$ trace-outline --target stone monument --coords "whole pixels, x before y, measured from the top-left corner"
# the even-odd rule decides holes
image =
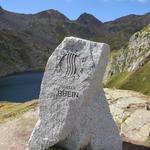
[[[115,124],[110,113],[109,107],[107,103],[103,89],[102,81],[105,71],[107,63],[109,51],[109,45],[102,43],[98,43],[77,38],[71,37],[66,37],[63,42],[59,45],[50,57],[47,64],[42,83],[41,87],[40,98],[40,109],[39,120],[34,129],[31,136],[28,144],[29,150],[45,150],[50,147],[54,145],[58,145],[65,148],[69,150],[78,150],[82,149],[89,150],[122,150],[122,142]]]

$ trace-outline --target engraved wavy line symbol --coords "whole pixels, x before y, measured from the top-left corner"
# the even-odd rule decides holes
[[[78,75],[77,72],[76,62],[77,54],[70,52],[66,54],[60,59],[60,60],[56,67],[56,71],[58,72],[62,71],[62,63],[65,58],[66,58],[66,64],[67,68],[66,69],[65,76],[66,76],[70,77],[76,74]]]
[[[66,53],[67,61],[67,67],[66,76],[74,76],[72,75],[76,74],[76,62],[75,64],[77,55],[73,53],[68,53],[67,55]]]

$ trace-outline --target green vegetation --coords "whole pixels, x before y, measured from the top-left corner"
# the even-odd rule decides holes
[[[62,43],[61,42],[65,37],[66,35],[67,37],[67,32],[63,25],[63,22],[59,22],[59,24],[58,22],[55,28],[56,32],[58,33],[57,38],[58,43]]]
[[[113,76],[106,84],[105,86],[111,88],[117,88],[121,89],[134,90],[142,93],[148,95],[150,95],[150,61],[148,61],[143,67],[133,72],[126,72],[118,73],[118,74]]]
[[[148,95],[150,95],[150,57],[148,54],[148,53],[150,49],[150,44],[148,44],[149,39],[150,35],[150,25],[149,25],[142,30],[134,34],[131,42],[133,42],[133,45],[132,48],[128,47],[130,46],[124,47],[118,51],[111,52],[111,69],[116,73],[106,82],[105,86],[111,88],[117,88],[121,89],[134,90],[142,93]],[[133,71],[126,71],[129,69],[127,68],[131,66],[136,62],[142,62],[139,66],[140,68]],[[147,41],[148,42],[143,42],[143,41]],[[134,43],[135,41],[136,43],[136,44]],[[131,44],[132,46],[132,43],[130,43]]]
[[[143,67],[132,73],[128,79],[121,85],[120,84],[120,88],[125,89],[133,90],[138,91],[144,93],[142,94],[150,95],[150,61],[148,61]]]
[[[126,72],[121,72],[123,73],[119,73],[113,76],[106,82],[105,87],[114,88],[120,88],[126,81],[126,79],[127,81],[130,75],[130,73]]]

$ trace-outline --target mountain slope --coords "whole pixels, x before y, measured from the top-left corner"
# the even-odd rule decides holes
[[[0,9],[0,56],[0,65],[1,69],[0,76],[2,76],[13,73],[34,70],[44,70],[47,60],[58,44],[62,41],[65,36],[74,36],[96,41],[106,42],[106,43],[110,44],[112,49],[118,49],[127,43],[131,34],[141,29],[149,23],[150,23],[150,14],[139,16],[128,16],[109,22],[104,23],[100,21],[92,15],[85,13],[80,16],[77,20],[71,21],[65,16],[59,12],[55,10],[48,10],[35,14],[19,14],[7,11],[1,8]]]
[[[125,89],[131,89],[137,91],[139,91],[145,94],[150,95],[150,25],[138,32],[133,35],[130,40],[129,43],[128,47],[127,47],[123,49],[119,52],[112,56],[109,67],[108,66],[107,75],[111,78],[107,81],[106,86],[109,87],[113,87]],[[112,76],[112,77],[109,76],[113,75]]]
[[[120,18],[110,22],[105,23],[106,28],[107,28],[110,35],[106,41],[108,43],[113,46],[111,47],[114,49],[122,48],[120,47],[127,45],[130,38],[135,32],[142,30],[142,28],[143,28],[150,23],[150,13],[148,13],[144,15],[130,15],[123,17]]]

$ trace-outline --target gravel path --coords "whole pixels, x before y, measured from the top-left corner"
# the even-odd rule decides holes
[[[25,113],[20,117],[16,119],[11,120],[3,124],[0,124],[0,150],[25,150],[26,148],[27,142],[29,138],[33,128],[36,122],[37,114],[37,110],[31,110]]]

